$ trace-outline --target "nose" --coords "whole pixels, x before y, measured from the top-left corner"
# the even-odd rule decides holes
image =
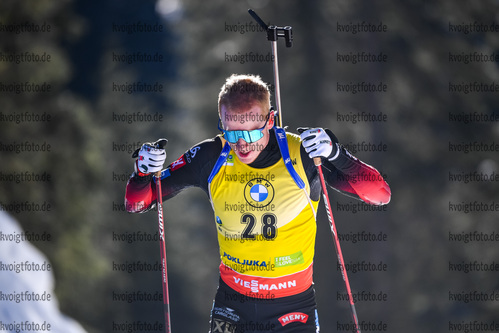
[[[242,138],[239,138],[239,139],[236,144],[236,148],[239,150],[244,152],[245,148],[246,148],[250,145]]]
[[[240,147],[242,146],[246,146],[247,144],[247,143],[243,138],[239,138],[236,144],[236,145]]]

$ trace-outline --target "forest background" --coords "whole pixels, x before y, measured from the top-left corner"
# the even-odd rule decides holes
[[[495,326],[499,309],[498,227],[499,75],[499,2],[491,0],[477,2],[444,0],[435,2],[403,1],[270,1],[266,0],[228,1],[161,0],[153,1],[22,1],[8,0],[0,2],[0,204],[30,233],[51,235],[50,241],[33,241],[53,264],[60,310],[79,321],[89,333],[110,332],[121,323],[162,322],[161,281],[160,271],[122,269],[134,263],[157,265],[159,259],[156,212],[133,215],[124,211],[123,201],[126,182],[134,167],[131,153],[144,142],[168,137],[168,164],[201,140],[217,135],[217,94],[226,77],[233,73],[254,73],[273,85],[270,44],[246,11],[252,7],[267,23],[293,26],[294,45],[291,49],[279,44],[283,121],[293,133],[300,126],[320,126],[330,128],[352,153],[378,169],[392,188],[392,201],[378,211],[334,191],[329,192],[354,294],[358,296],[357,311],[363,325],[375,325],[377,331],[431,332],[464,331],[474,322]],[[173,331],[207,332],[211,306],[218,281],[219,258],[212,210],[204,192],[193,188],[165,203],[169,282]],[[323,332],[340,331],[351,321],[325,211],[320,207],[314,271],[320,322]],[[152,91],[137,91],[138,83],[151,87]],[[150,297],[148,301],[132,299],[140,294]],[[367,84],[381,91],[362,91]]]

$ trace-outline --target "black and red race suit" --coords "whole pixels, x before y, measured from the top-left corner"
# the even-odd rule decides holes
[[[201,142],[187,151],[161,173],[162,200],[167,200],[188,187],[199,187],[206,192],[213,206],[221,256],[220,273],[221,282],[212,311],[211,332],[251,332],[253,327],[258,331],[257,326],[248,324],[257,322],[265,327],[271,325],[276,332],[316,332],[318,327],[312,278],[312,268],[315,244],[316,222],[316,210],[321,192],[321,186],[317,168],[302,146],[300,137],[289,133],[280,135],[287,138],[288,154],[284,160],[278,143],[283,141],[271,130],[269,143],[260,153],[255,161],[248,165],[242,163],[230,149],[220,165],[220,158],[228,147],[220,136]],[[374,205],[381,205],[389,202],[391,194],[389,186],[377,170],[350,154],[343,146],[339,145],[339,154],[332,162],[324,158],[322,166],[327,184],[339,192]],[[156,187],[152,175],[134,174],[127,183],[125,201],[127,211],[136,213],[149,210],[156,203]],[[301,189],[290,171],[284,166],[291,164],[304,185]],[[237,294],[246,298],[244,304],[239,304]]]

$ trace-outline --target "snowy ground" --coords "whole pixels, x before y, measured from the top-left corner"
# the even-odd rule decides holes
[[[32,332],[83,333],[87,332],[75,321],[59,312],[58,302],[53,292],[55,283],[50,263],[45,256],[28,241],[24,239],[23,231],[15,220],[4,212],[0,210],[0,332]]]

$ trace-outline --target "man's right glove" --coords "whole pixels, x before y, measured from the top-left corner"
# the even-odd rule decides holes
[[[168,141],[165,139],[160,139],[153,143],[144,143],[139,150],[138,148],[132,155],[132,158],[137,158],[135,165],[135,169],[136,173],[140,176],[144,176],[161,171],[167,155],[164,147]]]

